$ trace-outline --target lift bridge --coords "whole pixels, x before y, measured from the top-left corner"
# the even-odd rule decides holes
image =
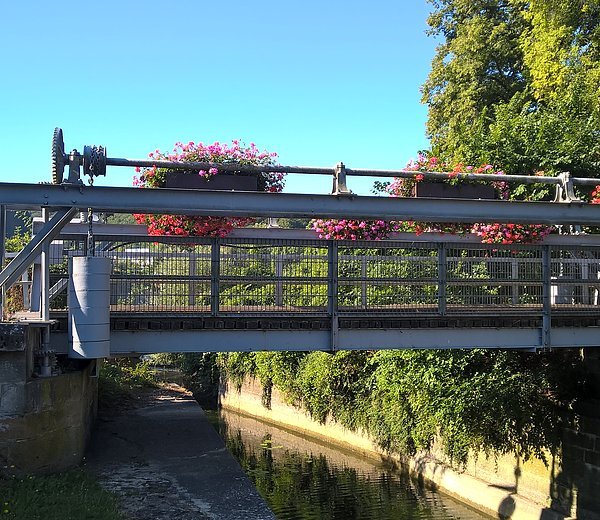
[[[104,147],[90,146],[65,154],[61,129],[56,129],[52,142],[52,184],[0,183],[0,231],[4,227],[6,209],[42,209],[33,239],[0,273],[2,296],[14,283],[25,283],[31,307],[20,318],[44,330],[43,352],[86,358],[166,352],[281,350],[503,348],[529,350],[600,346],[600,237],[580,230],[600,225],[600,205],[590,205],[576,199],[574,185],[596,186],[600,180],[573,178],[566,173],[556,177],[502,176],[503,181],[514,183],[543,183],[556,185],[556,201],[544,202],[356,196],[347,187],[347,177],[357,176],[414,178],[415,171],[351,170],[341,163],[332,168],[197,163],[109,158]],[[482,244],[475,236],[400,233],[381,241],[346,241],[318,239],[312,231],[281,229],[272,221],[278,217],[376,219],[433,222],[519,222],[562,226],[563,234],[550,235],[540,244]],[[107,166],[161,167],[176,171],[195,171],[215,166],[227,173],[242,175],[271,172],[334,176],[331,195],[296,194],[166,188],[158,189],[85,186],[80,177],[105,175]],[[144,226],[95,223],[91,215],[109,212],[202,215],[270,218],[271,227],[238,229],[225,238],[149,236]],[[467,174],[466,180],[498,181],[497,175]],[[446,179],[447,174],[426,171],[425,179]],[[33,267],[32,283],[20,281]],[[4,267],[4,231],[0,251]]]

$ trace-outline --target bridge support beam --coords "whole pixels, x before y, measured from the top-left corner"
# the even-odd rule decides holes
[[[198,330],[111,330],[111,341],[110,355],[121,356],[171,352],[243,352],[264,350],[269,351],[325,351],[331,349],[331,330],[268,329],[264,330],[234,329]],[[338,334],[338,348],[345,350],[428,349],[456,349],[460,348],[515,349],[534,352],[542,348],[539,328],[499,328],[479,327],[466,329],[462,328],[368,329],[339,329]],[[562,327],[553,329],[553,348],[600,347],[600,327]],[[66,353],[67,334],[55,332],[51,337],[53,351]]]

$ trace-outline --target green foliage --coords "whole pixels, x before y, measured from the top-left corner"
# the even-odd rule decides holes
[[[31,238],[30,233],[17,228],[14,235],[11,237],[6,238],[5,243],[6,252],[18,252],[22,250],[27,244]]]
[[[65,473],[47,476],[4,479],[0,479],[0,518],[8,520],[121,520],[125,518],[118,512],[116,497],[102,489],[90,474],[79,468]]]
[[[112,215],[107,216],[106,222],[110,224],[136,224],[135,218],[130,214],[112,214]]]
[[[259,377],[263,385],[278,387],[288,401],[307,410],[315,420],[323,422],[330,418],[353,430],[365,431],[383,448],[393,453],[412,454],[421,449],[428,449],[436,437],[441,440],[448,457],[458,465],[465,462],[469,453],[483,451],[489,454],[514,453],[525,459],[534,456],[544,460],[546,450],[554,451],[558,442],[558,432],[567,420],[567,410],[582,388],[583,374],[577,352],[565,352],[534,355],[508,351],[463,350],[441,351],[405,351],[358,352],[268,353],[222,354],[219,358],[226,375],[239,385],[245,376]]]
[[[437,48],[429,76],[423,87],[423,101],[430,107],[427,128],[432,143],[434,154],[452,162],[463,159],[472,164],[464,155],[462,139],[465,134],[476,133],[489,121],[490,115],[486,108],[508,100],[517,92],[522,90],[525,80],[522,73],[522,51],[517,43],[525,26],[525,20],[517,2],[501,2],[493,0],[430,0],[435,9],[428,20],[431,34],[445,39]]]
[[[4,306],[5,316],[0,316],[0,320],[10,317],[14,313],[23,310],[23,296],[22,287],[17,284],[10,288],[7,292],[5,305]],[[27,244],[31,238],[30,233],[20,228],[16,228],[15,232],[12,237],[7,237],[5,240],[5,248],[6,252],[20,252]],[[6,259],[6,264],[8,264],[10,260]],[[3,266],[0,266],[0,271]]]
[[[99,383],[99,407],[104,408],[110,408],[119,404],[120,401],[132,399],[137,391],[146,387],[153,387],[157,386],[157,380],[154,371],[150,362],[146,361],[141,362],[127,358],[119,359],[105,360],[100,368]]]
[[[596,176],[600,162],[600,108],[596,97],[600,87],[600,3],[596,0],[539,0],[535,2],[487,0],[430,0],[435,9],[429,19],[431,33],[445,39],[438,48],[428,79],[423,87],[423,101],[429,105],[428,131],[434,153],[446,161],[472,163],[487,162],[501,167],[509,174],[532,174],[540,170],[550,174],[568,171],[577,176]],[[549,198],[548,189],[521,189],[536,199]]]

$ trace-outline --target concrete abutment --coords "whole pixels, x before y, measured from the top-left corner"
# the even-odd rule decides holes
[[[40,349],[42,329],[26,323],[1,323],[0,328],[0,474],[9,475],[44,474],[63,470],[79,464],[83,457],[97,411],[98,382],[93,375],[94,369],[93,362],[79,362],[77,369],[49,377],[35,377],[34,354]]]

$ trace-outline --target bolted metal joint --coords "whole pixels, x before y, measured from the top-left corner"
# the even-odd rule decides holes
[[[332,195],[352,195],[352,191],[348,189],[347,185],[346,176],[346,167],[342,161],[335,166],[333,182]]]
[[[82,155],[74,148],[69,155],[68,158],[69,173],[67,182],[73,184],[81,184],[80,174],[81,176]]]

